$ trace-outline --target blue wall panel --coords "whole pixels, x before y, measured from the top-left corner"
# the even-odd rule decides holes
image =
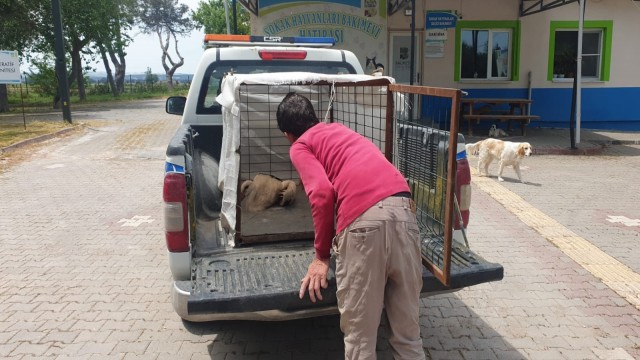
[[[631,130],[640,131],[640,87],[632,88],[583,88],[582,95],[582,105],[581,128],[591,129]],[[531,126],[568,128],[569,124],[572,96],[572,88],[537,88],[532,90],[533,103],[530,112],[541,117],[540,121],[533,121]],[[527,98],[527,88],[521,89],[462,89],[470,94],[466,97]]]

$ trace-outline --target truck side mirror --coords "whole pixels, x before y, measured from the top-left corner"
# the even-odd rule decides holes
[[[172,96],[167,99],[165,109],[167,113],[175,115],[183,115],[184,110],[186,102],[186,97],[182,96]]]

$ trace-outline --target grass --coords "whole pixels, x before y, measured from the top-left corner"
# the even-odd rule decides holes
[[[0,123],[0,148],[3,148],[12,145],[21,141],[58,131],[73,126],[60,120],[59,122],[29,122],[26,126],[26,130],[23,123],[17,124],[4,124]]]
[[[100,93],[92,90],[92,86],[87,86],[87,99],[81,102],[73,90],[70,99],[71,108],[76,108],[88,105],[121,101],[127,101],[160,98],[166,98],[173,95],[179,95],[186,96],[188,91],[188,84],[175,85],[173,92],[169,92],[166,86],[156,85],[155,87],[131,86],[127,85],[125,88],[125,93],[115,97],[110,93]],[[19,86],[13,85],[8,87],[9,92],[8,99],[10,109],[9,113],[21,113],[24,105],[24,111],[28,113],[53,111],[53,98],[50,96],[38,94],[33,88],[27,93],[23,86],[22,94]]]
[[[71,95],[70,102],[72,110],[96,104],[108,104],[113,102],[160,98],[166,98],[173,95],[181,95],[186,96],[188,89],[188,84],[175,85],[173,92],[169,92],[165,86],[157,86],[148,87],[127,84],[125,93],[115,97],[108,93],[97,93],[91,86],[87,86],[87,100],[80,102],[77,95]],[[0,117],[0,149],[24,140],[55,132],[71,126],[63,121],[32,122],[27,123],[26,128],[22,122],[7,124],[2,122]],[[41,95],[32,87],[28,93],[25,85],[21,92],[19,86],[12,85],[8,87],[9,114],[34,113],[50,112],[54,111],[58,112],[62,110],[53,108],[53,100],[51,96]]]

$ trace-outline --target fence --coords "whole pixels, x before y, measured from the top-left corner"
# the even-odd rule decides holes
[[[125,79],[123,94],[161,93],[169,93],[166,81],[147,82],[130,76]],[[46,97],[47,93],[40,85],[35,84],[27,77],[23,77],[23,83],[20,85],[7,85],[8,94],[9,98],[20,98],[21,94],[21,85],[22,87],[22,96],[29,98],[31,93]],[[85,83],[85,91],[87,95],[99,95],[112,94],[110,85],[106,79],[92,80]],[[181,90],[188,90],[191,82],[190,75],[187,79],[179,78],[173,80],[174,91]],[[69,88],[71,97],[78,94],[77,84]]]

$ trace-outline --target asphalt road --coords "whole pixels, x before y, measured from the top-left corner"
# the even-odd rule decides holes
[[[82,132],[22,150],[26,158],[0,174],[0,358],[12,359],[338,359],[343,356],[341,335],[337,316],[286,322],[237,322],[185,323],[178,318],[170,304],[170,278],[162,227],[162,181],[165,146],[179,125],[179,117],[165,115],[163,101],[143,101],[118,109],[83,112],[82,119],[91,125]],[[469,236],[471,248],[487,259],[505,266],[505,280],[424,299],[420,320],[425,351],[432,359],[640,359],[640,257],[638,195],[634,182],[640,175],[640,149],[632,146],[612,146],[599,156],[539,156],[524,160],[526,184],[509,181],[514,175],[507,168],[504,182],[474,176]],[[379,328],[378,359],[392,359],[385,325]]]

